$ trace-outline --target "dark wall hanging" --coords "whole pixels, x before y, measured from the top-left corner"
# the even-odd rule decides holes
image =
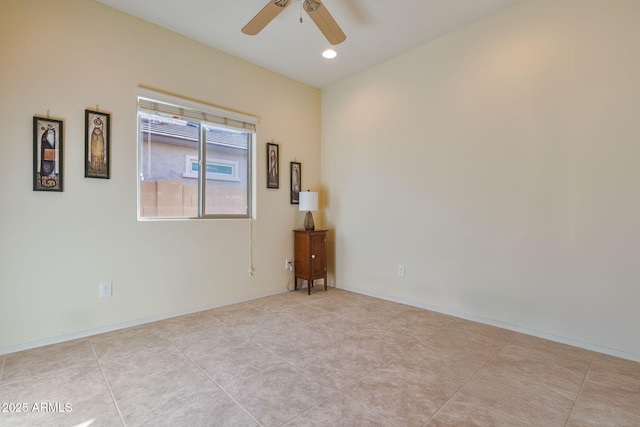
[[[85,110],[85,177],[109,179],[110,175],[110,114],[89,110]]]
[[[48,118],[44,118],[33,116],[33,191],[63,191],[63,121]]]
[[[290,204],[299,204],[299,194],[301,187],[301,163],[297,162],[290,162]]]
[[[279,145],[271,142],[266,144],[267,150],[267,188],[279,188]]]

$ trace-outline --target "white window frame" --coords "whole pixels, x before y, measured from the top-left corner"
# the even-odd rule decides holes
[[[258,117],[233,111],[143,88],[137,88],[138,107],[137,114],[139,114],[141,101],[147,103],[154,102],[168,105],[175,108],[194,111],[202,114],[204,121],[219,127],[226,127],[230,129],[241,129],[252,135],[248,143],[247,178],[247,214],[204,214],[205,189],[204,182],[208,179],[231,181],[241,181],[239,162],[213,158],[206,158],[206,164],[217,164],[233,167],[233,177],[224,174],[206,173],[205,176],[195,174],[199,182],[199,190],[200,200],[197,217],[144,217],[140,215],[141,182],[139,169],[137,175],[137,210],[138,220],[172,220],[240,218],[254,219],[256,195],[255,190],[256,186],[255,177],[256,160],[255,152]],[[187,155],[185,161],[185,175],[191,171],[191,161],[188,157],[196,157]],[[140,168],[140,159],[138,159],[136,168]],[[240,127],[247,124],[250,129]],[[202,146],[207,144],[203,137]],[[202,149],[199,149],[199,156],[202,156]],[[139,148],[141,141],[137,141]],[[201,163],[197,157],[196,162]],[[213,116],[216,120],[210,120]],[[141,150],[138,149],[138,157]]]

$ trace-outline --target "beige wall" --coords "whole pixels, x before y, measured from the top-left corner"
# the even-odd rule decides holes
[[[287,290],[288,277],[283,260],[293,257],[291,229],[302,224],[303,216],[288,200],[288,161],[302,161],[305,187],[316,188],[320,181],[320,95],[319,91],[95,2],[84,0],[24,0],[0,2],[0,186],[0,353],[105,328]],[[140,85],[260,117],[257,145],[257,218],[252,224],[254,277],[249,277],[251,237],[249,220],[221,220],[162,222],[136,222],[136,88]],[[52,118],[64,119],[64,193],[32,192],[32,116],[51,114]],[[112,179],[84,179],[84,109],[97,107],[112,114]],[[266,141],[280,142],[281,188],[266,190]],[[100,281],[113,281],[113,298],[98,299]]]
[[[304,186],[321,190],[326,211],[313,215],[331,229],[332,278],[341,286],[434,308],[640,360],[639,315],[640,239],[639,142],[640,56],[638,52],[640,2],[609,0],[529,0],[323,91],[321,129],[318,91],[94,2],[85,0],[0,2],[0,186],[0,353],[111,327],[286,290],[288,278],[282,264],[292,254],[290,230],[302,223],[302,216],[288,201],[288,161],[303,160]],[[251,241],[249,221],[136,222],[136,87],[141,85],[260,116],[257,150],[257,220],[252,223],[254,277],[248,277]],[[65,192],[53,193],[31,192],[32,115],[47,115],[65,120]],[[84,109],[97,106],[112,113],[112,180],[84,179]],[[265,189],[264,143],[272,139],[281,144],[281,190]],[[114,281],[114,297],[98,299],[98,282]],[[406,278],[396,278],[397,264],[406,265]],[[322,147],[322,184],[320,189],[320,151]]]
[[[640,360],[640,309],[640,58],[640,2],[633,0],[529,0],[519,4],[329,88],[322,93],[322,171],[328,227],[335,229],[333,268],[337,285],[416,304]],[[406,265],[406,278],[396,277],[397,264]]]

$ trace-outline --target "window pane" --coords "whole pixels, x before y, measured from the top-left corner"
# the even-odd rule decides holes
[[[139,116],[140,142],[139,164],[140,182],[140,217],[198,217],[198,183],[197,166],[200,126],[199,123],[154,113],[140,112]],[[194,172],[191,159],[195,159],[196,170]]]
[[[248,176],[249,150],[251,138],[251,133],[223,128],[207,123],[205,127],[206,141],[203,157],[207,159],[206,164],[205,196],[204,215],[248,215]]]
[[[257,117],[247,115],[139,88],[138,93],[138,148],[139,218],[249,218],[251,214],[252,151],[255,140]]]

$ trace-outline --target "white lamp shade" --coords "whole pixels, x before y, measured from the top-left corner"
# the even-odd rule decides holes
[[[306,191],[308,192],[299,192],[299,211],[318,211],[318,192],[312,192]]]

